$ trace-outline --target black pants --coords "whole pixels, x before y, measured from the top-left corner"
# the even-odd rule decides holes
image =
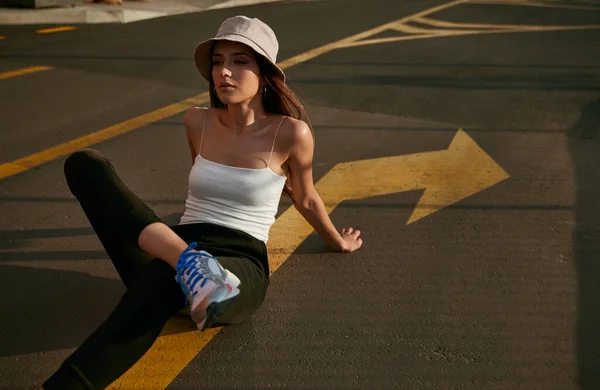
[[[126,187],[119,178],[110,162],[97,151],[89,149],[71,154],[65,162],[65,174],[69,187],[80,203],[91,224],[127,288],[126,292],[114,310],[101,326],[63,363],[58,371],[44,383],[44,389],[96,389],[105,388],[124,373],[138,361],[156,340],[169,317],[184,307],[184,294],[175,279],[175,271],[164,261],[153,258],[138,247],[137,240],[142,230],[151,223],[160,222],[156,214]],[[241,232],[211,224],[190,224],[170,227],[187,242],[198,241],[201,248],[216,256],[223,267],[231,271],[241,280],[240,295],[225,313],[220,316],[215,326],[233,324],[248,320],[264,300],[268,283],[268,267],[265,271],[266,248],[262,242]]]

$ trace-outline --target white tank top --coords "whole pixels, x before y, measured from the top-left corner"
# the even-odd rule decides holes
[[[267,166],[259,169],[235,167],[214,162],[201,157],[202,138],[205,126],[203,126],[199,153],[196,157],[189,176],[189,187],[184,213],[180,221],[179,225],[203,222],[213,223],[243,231],[260,240],[267,243],[269,230],[274,222],[282,192],[287,178],[276,173],[269,168],[276,137],[284,117],[281,121],[276,131]],[[207,110],[204,121],[206,125]]]

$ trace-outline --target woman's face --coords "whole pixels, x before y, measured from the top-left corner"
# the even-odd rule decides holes
[[[225,104],[236,104],[249,101],[254,98],[262,87],[259,67],[252,49],[246,45],[238,42],[226,41],[218,41],[214,47],[212,58],[212,75],[218,97]]]

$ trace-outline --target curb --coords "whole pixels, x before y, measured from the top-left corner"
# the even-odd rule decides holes
[[[0,25],[57,24],[89,24],[112,23],[128,23],[167,16],[205,11],[266,3],[278,2],[283,0],[230,0],[226,1],[212,0],[206,0],[195,6],[184,0],[153,0],[149,2],[127,2],[122,5],[114,6],[103,4],[94,4],[88,3],[70,7],[42,9],[26,9],[0,8]]]

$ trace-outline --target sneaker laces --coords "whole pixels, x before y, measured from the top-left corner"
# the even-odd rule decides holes
[[[198,261],[198,257],[205,259],[214,259],[213,256],[204,251],[193,251],[198,246],[195,241],[188,246],[180,256],[179,260],[176,267],[176,274],[177,280],[185,294],[185,305],[189,304],[190,292],[193,297],[197,294],[197,291],[192,292],[193,287],[200,281],[200,289],[211,279],[209,275],[212,273],[208,267],[208,264]],[[187,279],[187,284],[184,280],[185,276]]]

